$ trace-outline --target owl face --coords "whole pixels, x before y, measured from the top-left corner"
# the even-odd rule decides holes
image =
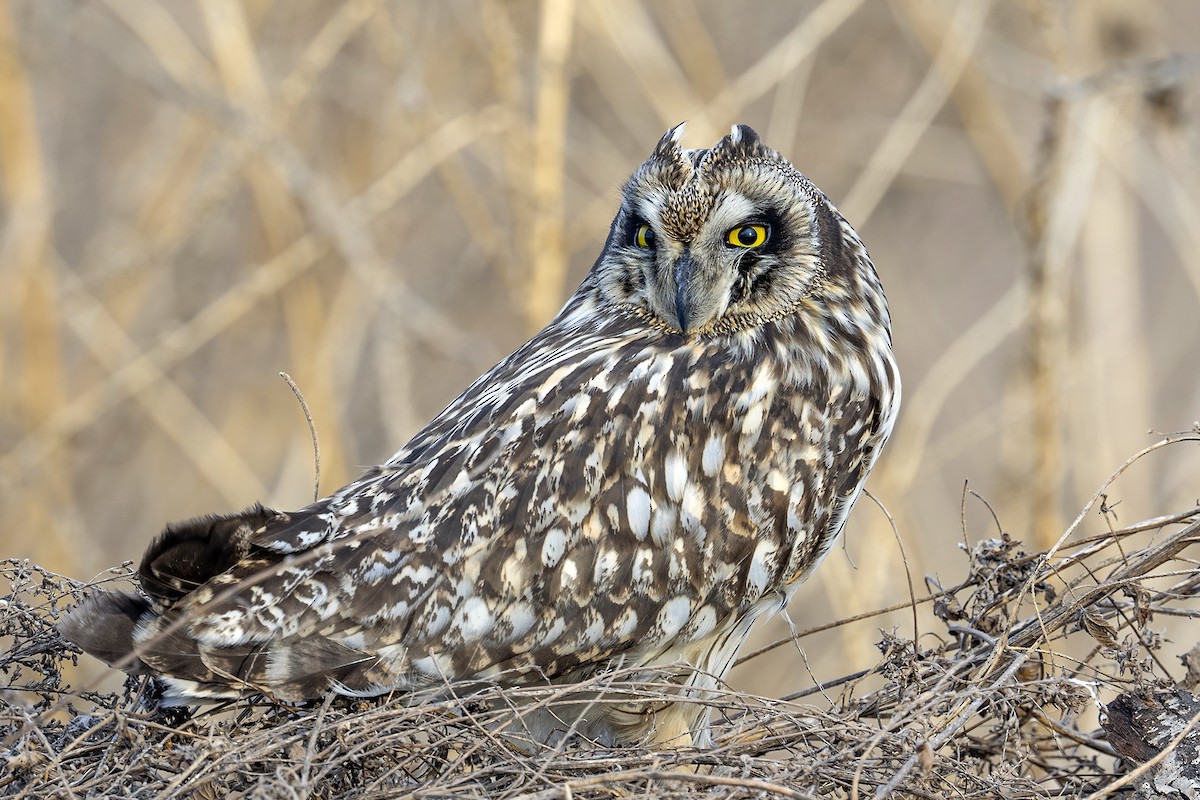
[[[754,130],[740,125],[711,148],[685,151],[679,146],[683,125],[670,129],[624,187],[622,204],[596,268],[602,294],[614,304],[631,306],[666,329],[690,336],[745,327],[779,315],[796,305],[825,275],[815,223],[815,188],[778,153],[762,144]]]

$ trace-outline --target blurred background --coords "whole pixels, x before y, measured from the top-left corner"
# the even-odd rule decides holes
[[[545,324],[581,279],[601,248],[623,182],[669,126],[687,119],[686,147],[709,146],[735,122],[749,123],[829,195],[866,240],[889,294],[906,401],[893,440],[868,485],[895,520],[918,596],[926,574],[952,585],[966,570],[960,544],[1008,532],[1032,549],[1049,546],[1120,463],[1164,432],[1190,428],[1200,416],[1200,9],[1194,0],[1056,2],[589,0],[408,2],[287,0],[0,0],[0,557],[25,557],[80,579],[137,556],[166,521],[263,503],[295,509],[313,497],[310,431],[280,371],[291,374],[310,404],[321,444],[323,494],[389,456],[463,387]],[[761,625],[749,649],[800,629],[907,601],[906,570],[887,515],[865,497],[850,520],[845,544],[798,594],[788,615]],[[775,696],[874,665],[879,627],[911,634],[911,615],[884,615],[801,641],[739,667],[734,685]],[[1106,491],[1109,516],[1089,514],[1080,532],[1191,508],[1200,496],[1200,456],[1180,446],[1140,461]]]

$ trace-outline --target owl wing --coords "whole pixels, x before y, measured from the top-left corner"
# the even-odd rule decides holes
[[[349,649],[339,657],[354,665],[320,663],[347,689],[364,692],[415,687],[441,680],[490,677],[506,671],[514,677],[550,675],[624,651],[648,625],[614,613],[612,591],[632,580],[631,542],[644,535],[654,489],[640,464],[650,456],[645,439],[657,421],[645,414],[650,370],[631,377],[658,333],[624,317],[587,334],[550,328],[470,387],[392,459],[329,498],[299,512],[277,515],[255,531],[245,559],[180,600],[175,609],[190,619],[189,632],[201,648],[218,654],[260,647],[258,662],[275,664],[273,675],[259,674],[256,683],[279,687],[302,669],[288,653],[296,642],[330,641]],[[635,566],[644,581],[668,557],[654,544]],[[245,658],[230,672],[247,673]]]

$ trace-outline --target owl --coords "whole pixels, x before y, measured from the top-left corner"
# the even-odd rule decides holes
[[[297,703],[328,694],[421,698],[474,686],[571,686],[608,673],[669,688],[651,703],[631,692],[596,703],[603,680],[519,719],[523,737],[535,742],[557,742],[567,730],[604,745],[637,743],[670,748],[707,742],[708,705],[757,618],[781,607],[832,548],[892,428],[901,397],[885,296],[863,242],[822,192],[743,124],[709,148],[684,150],[681,125],[668,131],[626,184],[603,250],[583,282],[547,327],[473,383],[386,462],[324,499],[292,513],[263,508],[169,525],[139,563],[139,593],[101,593],[86,598],[60,623],[63,636],[111,665],[157,678],[169,704],[260,694]]]

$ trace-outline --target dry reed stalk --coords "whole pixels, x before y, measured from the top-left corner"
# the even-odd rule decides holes
[[[166,7],[151,0],[106,0],[106,5],[138,38],[153,54],[159,64],[173,81],[185,89],[202,93],[216,91],[217,77],[208,58],[202,53]]]
[[[713,118],[734,117],[741,113],[753,102],[776,88],[784,77],[814,55],[863,5],[863,0],[823,0],[820,4],[780,37],[779,41],[739,75],[731,79],[728,85],[708,104],[707,116]]]
[[[221,0],[202,5],[204,23],[211,43],[213,59],[230,107],[245,117],[268,140],[284,137],[289,116],[308,93],[316,77],[373,9],[361,3],[349,4],[340,14],[336,14],[315,37],[285,81],[287,103],[277,106],[267,86],[242,4],[233,0]],[[338,402],[328,372],[318,371],[328,361],[316,360],[317,369],[310,372],[305,365],[311,353],[320,352],[322,342],[327,341],[321,289],[310,273],[296,277],[280,294],[290,352],[297,363],[296,372],[308,388],[308,396],[317,418],[332,423],[325,459],[327,477],[337,485],[353,477],[341,445],[344,440],[336,423]],[[243,164],[244,175],[253,195],[266,256],[276,255],[302,235],[307,225],[293,192],[296,179],[285,174],[288,167],[273,157],[269,144],[261,153],[249,157]]]
[[[777,86],[772,99],[772,106],[766,127],[765,135],[767,140],[780,143],[781,148],[790,148],[795,146],[808,89],[811,81],[816,59],[810,56],[784,71]],[[800,49],[800,43],[793,43],[793,48]],[[785,61],[792,62],[795,58],[790,55]]]
[[[563,172],[569,102],[569,86],[568,57],[575,23],[574,0],[541,0],[537,65],[538,78],[533,125],[534,148],[531,169],[531,196],[535,213],[525,245],[530,272],[528,279],[525,314],[527,331],[532,334],[544,327],[561,305],[565,290],[565,250],[563,242]]]
[[[532,230],[533,205],[529,197],[528,164],[532,161],[531,142],[532,135],[527,106],[529,90],[525,85],[521,53],[524,46],[511,16],[513,9],[502,0],[480,0],[480,20],[486,47],[486,60],[497,105],[506,117],[499,133],[503,182],[511,217],[508,221],[511,231],[500,238],[501,245],[493,266],[501,271],[513,306],[523,308],[525,282],[531,272],[523,262],[527,248],[518,242],[519,232]]]
[[[185,453],[190,455],[199,476],[220,493],[227,502],[234,506],[244,505],[256,498],[266,496],[266,488],[230,439],[215,427],[212,421],[183,390],[154,364],[150,362],[145,366],[150,380],[145,389],[134,395],[149,419]],[[71,329],[102,366],[114,369],[137,357],[138,349],[125,330],[89,291],[77,274],[65,264],[59,264],[59,271],[65,286],[72,290],[72,302],[67,308],[65,327]]]
[[[1092,191],[1100,165],[1099,137],[1092,132],[1110,129],[1115,110],[1103,96],[1087,94],[1049,97],[1047,121],[1042,140],[1041,167],[1027,215],[1029,257],[1027,278],[1030,289],[1027,389],[1032,393],[1032,465],[1015,469],[1030,469],[1030,500],[1033,523],[1042,544],[1050,540],[1060,526],[1062,494],[1067,468],[1064,452],[1064,405],[1063,366],[1074,362],[1067,334],[1070,277],[1074,255],[1092,199]],[[1078,69],[1062,40],[1061,26],[1051,21],[1044,26],[1061,76],[1070,76]],[[1090,34],[1099,38],[1112,23],[1113,8],[1096,6],[1083,13],[1083,24]]]
[[[953,392],[1020,327],[1025,304],[1024,287],[1017,283],[993,302],[934,359],[919,383],[906,386],[906,410],[899,423],[891,456],[881,464],[875,481],[886,497],[903,497],[909,493],[921,472],[931,466],[930,459],[940,441],[959,442],[970,448],[969,434],[987,431],[985,421],[995,422],[998,415],[994,409],[982,409],[979,416],[952,433],[937,429]],[[1009,209],[1015,209],[1028,187],[1030,170],[1018,148],[1009,121],[983,68],[976,60],[955,58],[956,78],[949,94],[975,151],[980,155],[990,180]],[[962,46],[950,35],[952,22],[946,10],[929,3],[901,3],[892,7],[914,33],[929,56],[934,58],[944,47],[948,56]]]
[[[856,226],[865,225],[920,139],[948,99],[959,78],[973,58],[973,50],[981,35],[991,7],[990,1],[959,5],[929,68],[873,153],[862,173],[840,203],[841,209]]]
[[[587,0],[580,5],[579,23],[604,40],[633,77],[656,116],[655,128],[664,129],[686,120],[689,125],[688,135],[706,142],[725,133],[724,127],[706,113],[704,101],[695,91],[650,16],[644,3],[639,0]],[[627,100],[630,85],[623,75],[609,70],[597,70],[595,62],[590,62],[591,75],[607,90],[613,110],[627,116],[635,106]],[[638,130],[644,126],[631,119],[627,124],[628,130]]]
[[[310,95],[317,80],[330,68],[354,35],[380,13],[383,6],[382,0],[349,0],[338,5],[316,34],[307,43],[303,52],[280,84],[276,92],[272,109],[274,126],[278,129],[285,129],[292,113]]]
[[[1089,131],[1107,167],[1097,173],[1079,246],[1080,274],[1079,328],[1068,391],[1078,398],[1065,421],[1066,435],[1078,464],[1106,465],[1135,445],[1135,429],[1111,425],[1114,419],[1128,419],[1139,427],[1148,427],[1155,415],[1151,390],[1153,379],[1145,354],[1152,351],[1143,310],[1147,307],[1142,286],[1139,213],[1136,197],[1121,178],[1119,162],[1127,162],[1135,155],[1125,145],[1134,135],[1126,120],[1137,117],[1135,104],[1124,98],[1097,98],[1112,107],[1104,126]],[[1153,489],[1153,474],[1139,473],[1126,479],[1125,495],[1154,505],[1167,499]],[[1097,479],[1094,471],[1077,467],[1074,471],[1074,494],[1083,493]]]
[[[205,18],[213,43],[214,55],[231,107],[250,118],[258,127],[285,126],[293,109],[308,95],[317,76],[327,67],[338,50],[378,4],[361,2],[348,4],[321,28],[290,74],[283,81],[280,102],[272,106],[243,15],[238,5],[204,6]],[[259,145],[255,140],[243,140],[243,146],[233,154],[232,168],[244,167],[255,195],[269,251],[277,252],[300,234],[302,225],[279,173],[251,155]],[[319,308],[316,285],[303,277],[282,294],[294,353],[305,354],[315,351],[322,341],[323,326],[312,312]],[[180,451],[191,456],[200,472],[214,472],[229,481],[242,484],[235,503],[244,504],[248,495],[263,497],[259,480],[244,481],[246,469],[227,472],[205,455],[208,449],[190,446],[187,431],[169,430],[171,438],[182,438]],[[313,389],[309,392],[320,418],[327,421],[327,431],[337,419],[328,381],[301,376]],[[343,439],[335,428],[326,460],[333,480],[347,479],[349,473],[338,446]],[[176,63],[164,63],[169,73],[181,80],[182,71]],[[186,219],[190,215],[175,213],[174,219]],[[227,179],[221,186],[232,188],[235,184]],[[227,429],[226,438],[233,438],[234,432]],[[144,21],[137,23],[139,31],[144,29]],[[159,54],[160,61],[172,54]]]
[[[56,300],[58,292],[56,274],[49,266],[52,249],[52,214],[43,155],[36,123],[36,108],[9,2],[0,0],[0,189],[7,214],[0,245],[0,329],[9,343],[0,347],[0,374],[4,375],[9,392],[0,403],[0,419],[24,430],[46,430],[51,418],[66,403],[60,333],[62,322]],[[72,505],[72,491],[57,438],[51,434],[48,444],[50,465],[41,493],[21,494],[7,512],[41,534],[31,544],[31,552],[37,557],[62,568],[76,567],[63,517],[57,516],[54,509]]]
[[[964,62],[951,89],[951,98],[964,130],[987,170],[989,178],[1004,201],[1006,209],[1015,209],[1029,187],[1029,169],[1018,145],[1011,121],[1002,107],[989,77],[977,60],[972,59]],[[932,3],[906,2],[893,5],[893,9],[914,33],[927,53],[931,56],[938,52],[940,46],[955,47],[946,37],[952,23],[949,15],[944,8]]]
[[[145,392],[131,391],[132,395],[150,407],[152,417],[192,460],[200,474],[205,475],[231,503],[244,504],[248,497],[262,497],[265,490],[253,472],[211,424],[154,363],[146,363],[145,386],[161,384],[150,399],[143,396]],[[166,71],[181,84],[193,88],[211,83],[199,62],[182,42],[186,37],[166,14],[153,13],[139,16],[126,4],[113,4],[124,20],[142,35],[158,37],[155,43],[174,42],[171,48],[153,48]],[[260,77],[248,95],[238,87],[251,72],[241,68],[252,55],[242,24],[241,35],[218,36],[217,55],[226,54],[224,76],[233,76],[232,89],[243,106],[256,107],[263,99],[264,91]],[[128,352],[128,338],[121,344],[121,331],[78,281],[73,303],[88,305],[107,326],[102,329],[124,354]],[[187,213],[169,212],[169,204],[161,204],[161,198],[152,197],[147,206],[155,216],[145,221],[158,237],[167,226],[159,224],[154,219],[188,219]],[[187,185],[186,175],[168,173],[161,185],[183,198],[187,192],[174,192],[174,186]],[[306,89],[304,83],[293,80],[290,98],[296,103]],[[282,195],[269,185],[257,193],[270,203]],[[281,215],[269,209],[263,213],[268,229],[278,229],[273,221]],[[97,343],[84,334],[83,341],[95,352]],[[199,166],[195,157],[182,161],[189,167]],[[181,154],[186,156],[197,150],[184,147]],[[230,28],[225,25],[215,29],[218,35]],[[337,456],[329,460],[337,465]],[[289,226],[299,230],[299,223]]]
[[[664,38],[675,55],[684,74],[699,96],[711,99],[727,84],[728,80],[721,51],[710,32],[696,13],[694,4],[685,0],[667,0],[648,5],[647,10],[652,12],[660,19]]]
[[[1200,252],[1200,193],[1196,188],[1200,183],[1200,160],[1197,156],[1192,136],[1181,130],[1163,130],[1153,144],[1143,144],[1143,155],[1150,157],[1139,160],[1148,167],[1145,175],[1135,182],[1141,199],[1156,216],[1178,255],[1180,265],[1196,296],[1196,302],[1200,302],[1200,260],[1194,255]],[[1200,63],[1193,63],[1192,76],[1200,67]],[[1178,79],[1181,84],[1184,75]]]
[[[215,0],[201,4],[201,8],[213,58],[228,107],[244,116],[253,130],[261,130],[264,137],[278,135],[272,128],[272,102],[250,33],[242,4],[236,0]],[[274,164],[252,157],[244,166],[246,180],[253,195],[268,257],[275,255],[301,234],[305,225],[288,189],[286,178]]]
[[[47,420],[44,426],[28,436],[0,459],[0,474],[27,468],[31,462],[46,458],[53,440],[74,434],[117,403],[151,385],[163,370],[191,355],[309,268],[330,249],[328,244],[315,234],[306,233],[276,256],[253,268],[241,282],[230,288],[187,321],[164,335],[152,346],[142,351],[135,359],[118,368],[97,385],[80,392]],[[494,128],[488,110],[452,120],[401,159],[347,206],[347,212],[365,221],[372,219],[407,193],[440,162]],[[437,334],[452,327],[447,324],[429,330],[438,315],[430,309],[417,306],[426,331]]]

